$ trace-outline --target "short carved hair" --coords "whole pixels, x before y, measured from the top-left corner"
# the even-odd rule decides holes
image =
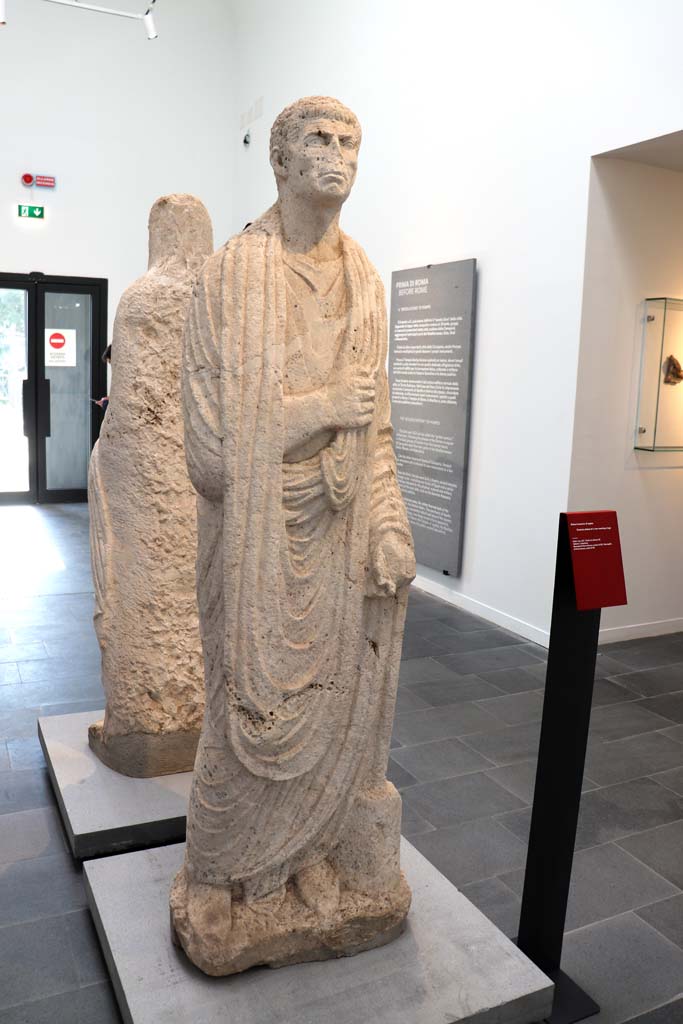
[[[344,122],[352,126],[358,134],[359,142],[361,137],[361,127],[356,115],[339,101],[331,97],[312,96],[302,98],[284,109],[278,116],[272,126],[270,138],[270,155],[272,160],[274,149],[284,150],[290,138],[305,120],[324,117]]]

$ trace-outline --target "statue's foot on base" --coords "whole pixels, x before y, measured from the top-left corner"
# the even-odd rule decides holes
[[[306,904],[299,892],[299,879],[287,883],[284,899],[273,900],[269,897],[250,903],[233,899],[231,907],[231,930],[223,935],[221,948],[217,949],[215,928],[203,930],[202,915],[191,906],[195,898],[196,884],[189,883],[184,866],[176,877],[171,890],[171,924],[175,937],[193,963],[207,974],[217,976],[238,973],[256,965],[278,967],[305,961],[321,960],[354,954],[390,942],[403,931],[411,899],[409,887],[402,874],[398,885],[390,892],[371,896],[347,890],[340,891],[336,908],[324,919]],[[218,887],[202,886],[201,903],[207,898],[203,890],[209,890],[208,899],[210,905],[212,889],[216,896],[225,891]]]
[[[337,910],[339,906],[340,894],[339,882],[336,872],[330,863],[324,860],[319,863],[303,869],[297,873],[295,881],[298,894],[306,906],[324,920],[330,918]]]
[[[190,882],[185,877],[186,897],[186,920],[185,924],[188,934],[194,937],[195,942],[199,936],[207,954],[211,959],[220,958],[222,951],[229,942],[232,930],[231,892],[229,888]],[[174,944],[182,946],[182,941],[175,930],[172,913],[172,928]]]
[[[133,777],[145,778],[192,771],[199,737],[199,730],[166,732],[157,734],[143,733],[134,733],[106,736],[104,730],[104,723],[100,721],[89,726],[88,737],[90,748],[105,765],[122,774]]]

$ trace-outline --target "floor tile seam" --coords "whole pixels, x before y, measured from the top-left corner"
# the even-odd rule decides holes
[[[505,815],[516,813],[518,811],[525,811],[532,810],[533,805],[529,805],[526,807],[497,812],[489,817],[496,821],[514,836],[528,847],[528,838],[521,838],[519,835],[506,825],[503,819]]]
[[[430,780],[427,782],[418,782],[419,785],[431,785],[440,782],[451,781],[475,775],[487,775],[491,769],[479,768],[454,776],[448,776],[443,779]],[[508,790],[494,779],[490,779],[493,783],[507,794],[514,797],[519,800],[523,799]],[[515,808],[510,808],[506,811],[502,812],[494,812],[494,814],[484,815],[484,817],[492,817],[498,813],[510,813],[515,810],[522,810],[531,805],[524,805],[526,806]],[[405,789],[411,789],[415,787],[410,786]]]
[[[633,912],[643,920],[647,920],[642,916],[641,912],[649,910],[651,908],[655,908],[659,905],[683,896],[683,891],[679,889],[677,891],[657,900],[632,908]],[[663,934],[656,924],[646,921],[648,923],[657,931]],[[680,945],[679,949],[683,949]]]
[[[640,775],[633,779],[621,781],[598,787],[598,789],[590,792],[598,793],[604,793],[606,790],[615,789],[616,787],[628,785],[631,783],[641,781],[647,779],[652,782],[647,775]],[[676,796],[683,802],[683,797],[679,794],[673,794]],[[659,786],[662,789],[666,789],[666,787]],[[683,807],[682,809],[682,816],[683,814]]]
[[[630,696],[621,698],[620,700],[607,704],[597,705],[593,705],[592,709],[597,710],[601,708],[606,708],[613,707],[625,704],[629,704],[644,699],[644,695],[637,692],[628,687],[624,684],[618,682],[616,677],[607,676],[605,677],[596,677],[594,681],[596,683],[601,681],[614,683],[627,692]]]
[[[463,683],[471,683],[474,681],[487,684],[495,689],[500,691],[500,696],[511,696],[513,695],[480,676],[475,672],[460,674],[452,671],[453,679],[445,679],[441,678],[431,679],[425,679],[407,683],[402,683],[400,688],[413,690],[421,687],[437,685],[442,683],[457,686]],[[439,664],[440,669],[446,668]],[[481,699],[496,699],[494,698],[478,698]],[[518,691],[521,692],[530,692],[528,691]],[[405,659],[408,661],[413,659]]]
[[[650,732],[636,734],[633,736],[620,737],[613,739],[608,739],[600,740],[589,736],[589,741],[594,741],[598,746],[613,745],[633,739],[639,736],[646,736],[652,733],[663,733],[673,727],[670,725],[666,725],[649,731]],[[683,746],[683,741],[676,740],[671,737],[666,737],[681,746]],[[673,723],[674,727],[681,723]],[[632,703],[630,702],[620,702],[623,703]]]
[[[493,768],[510,768],[522,763],[526,763],[537,759],[537,755],[533,755],[530,757],[524,757],[510,761],[498,762],[493,761]],[[467,743],[464,736],[458,736],[457,739],[466,744],[471,751],[478,753],[480,753],[477,748]],[[481,756],[486,756],[482,754]]]
[[[602,845],[607,845],[607,842],[618,845],[622,841],[652,831],[658,828],[663,828],[677,823],[683,820],[683,809],[680,817],[666,821],[659,825],[650,826],[649,828],[639,829],[613,838],[604,843],[593,843],[587,846],[575,847],[575,853],[580,851],[592,849]],[[649,868],[649,865],[643,861],[642,863]],[[597,790],[590,792],[598,792]]]
[[[47,853],[36,856],[23,857],[15,860],[0,860],[0,869],[10,867],[13,865],[36,862],[53,858],[60,857],[64,854],[68,855],[63,859],[73,865],[74,859],[70,852],[69,848],[65,846],[63,850],[59,850],[55,853]],[[67,837],[59,836],[60,840]],[[0,923],[0,928],[5,926]],[[33,808],[36,810],[41,808]],[[17,813],[24,813],[22,812],[14,812]]]
[[[519,900],[521,905],[522,899],[519,893],[510,886],[508,882],[505,881],[503,874],[508,874],[512,872],[507,871],[493,876],[504,885],[507,890]],[[526,870],[524,869],[512,869],[515,870]]]
[[[656,936],[661,939],[681,956],[683,956],[683,948],[658,930],[655,926],[651,924],[643,918],[638,915],[636,911],[627,912],[638,918],[641,923]],[[683,984],[679,993],[679,995],[683,995]]]
[[[637,1024],[638,1020],[641,1019],[644,1014],[651,1014],[661,1009],[672,1006],[683,998],[683,987],[681,992],[666,1001],[648,1009],[640,1012],[634,1017],[630,1017],[620,1022],[615,1022],[615,1024]]]
[[[511,808],[506,812],[497,812],[493,814],[476,815],[472,817],[461,818],[455,821],[439,825],[430,820],[426,811],[416,809],[418,814],[433,827],[434,830],[441,830],[449,828],[454,828],[480,821],[497,820],[498,814],[511,813],[528,809],[527,807],[520,807],[518,808]],[[519,835],[514,837],[519,839]]]
[[[462,741],[461,736],[449,736],[438,739],[426,740],[421,742],[409,744],[401,744],[401,746],[396,748],[391,748],[390,753],[392,757],[395,750],[405,750],[428,747],[432,744],[444,743],[453,740]],[[491,768],[499,767],[491,759],[476,751],[468,745],[467,750],[478,754],[490,763]],[[476,735],[476,733],[463,734],[466,735]],[[433,709],[417,709],[420,710],[435,710]],[[408,715],[414,712],[407,712]]]
[[[649,694],[636,690],[622,679],[622,674],[602,677],[618,685],[634,695],[634,699],[642,700],[655,699],[659,697],[664,697],[683,692],[680,686],[675,689]],[[642,671],[658,671],[656,669]],[[681,670],[683,673],[683,664],[681,664]],[[659,666],[661,668],[666,666]]]
[[[24,767],[14,767],[11,763],[10,759],[10,772],[17,773],[40,770],[44,765],[35,765]]]
[[[662,788],[678,797],[683,799],[683,794],[682,794],[658,779],[656,777],[657,774],[665,774],[669,771],[675,771],[683,767],[683,766],[675,766],[670,769],[664,769],[663,771],[642,777],[650,779]]]
[[[604,783],[595,782],[596,790],[609,788],[612,786],[625,784],[641,780],[642,779],[650,779],[653,777],[649,774],[643,774],[641,771],[641,774],[627,777],[616,782]],[[683,767],[683,765],[679,766],[676,766],[672,769],[665,769],[662,771],[672,770],[676,770],[676,767]],[[658,784],[663,788],[669,788],[660,783]],[[682,795],[671,791],[676,795],[680,797]],[[653,778],[652,781],[656,781]]]
[[[400,720],[408,721],[407,716],[422,714],[439,710],[440,712],[445,707],[462,707],[466,705],[474,705],[474,701],[461,701],[451,705],[441,706],[432,708],[416,709],[412,711],[402,712],[396,716],[396,723]],[[464,734],[457,733],[453,733],[439,738],[442,739],[459,739],[465,735],[475,735],[479,733],[489,734],[486,729],[478,729]],[[494,725],[499,726],[500,720],[490,713],[484,710],[483,713],[490,718]],[[494,729],[490,732],[496,732],[500,729]],[[422,741],[425,742],[433,742],[433,740]],[[405,747],[405,744],[400,745]],[[482,709],[477,710],[482,711]]]
[[[634,918],[637,916],[632,910],[627,910],[598,921],[582,925],[570,930],[566,930],[564,934],[565,939],[569,935],[574,936],[589,929],[597,927],[604,924],[609,921],[615,921],[623,918],[624,919],[629,917]],[[637,921],[643,921],[639,917]],[[680,947],[676,947],[681,952]],[[644,925],[648,922],[642,922]]]
[[[452,652],[444,651],[443,654],[475,653],[479,651],[486,652],[499,649],[502,647],[511,647],[528,644],[527,640],[515,634],[504,634],[516,638],[510,642],[493,646],[488,646],[478,647],[471,650],[455,651]],[[439,636],[428,636],[416,629],[417,638],[439,645],[449,642],[450,638],[443,638],[442,634]],[[453,630],[456,637],[464,637],[478,633],[491,632],[494,627],[490,630],[472,630],[465,632],[460,632]],[[451,628],[445,623],[446,628]]]
[[[53,796],[49,803],[41,803],[30,807],[14,808],[10,808],[7,810],[0,809],[0,821],[5,815],[9,814],[18,813],[23,810],[36,810],[53,807],[52,808],[57,806]]]
[[[507,792],[519,799],[524,801],[524,806],[517,809],[522,810],[531,808],[534,804],[524,800],[524,798],[520,796],[512,790],[507,787],[501,782],[496,779],[491,779],[498,785],[502,787]],[[490,771],[494,771],[499,769],[499,767],[512,767],[510,766],[496,766],[495,768],[484,770],[484,774],[489,775]],[[501,813],[513,813],[510,811],[505,812],[498,812]],[[527,761],[522,763],[528,763]],[[495,815],[491,816],[495,818]]]
[[[449,775],[433,779],[423,781],[417,778],[413,775],[416,779],[416,783],[401,787],[401,792],[406,792],[414,788],[418,785],[429,785],[442,782],[453,781],[472,775],[479,774],[486,774],[491,769],[479,768],[453,775]],[[414,774],[397,760],[397,764],[410,774]],[[410,749],[408,748],[393,748],[396,749]],[[497,782],[494,779],[490,781]],[[495,784],[500,785],[500,783]]]
[[[434,705],[428,704],[423,708],[417,708],[407,712],[400,712],[400,714],[410,714],[416,711],[423,711],[441,709],[452,707],[468,703],[476,703],[482,700],[494,700],[500,697],[509,695],[502,691],[500,693],[488,698],[480,698],[450,701],[451,702]],[[434,685],[447,681],[441,680],[435,680],[422,684],[404,684],[401,688],[402,691],[409,690],[415,696],[420,696],[419,692],[419,687],[423,685],[427,686]],[[426,701],[426,697],[420,698]],[[2,684],[5,685],[13,685],[11,684]]]
[[[11,929],[19,929],[30,925],[34,925],[63,918],[65,919],[90,910],[86,902],[83,906],[65,910],[58,913],[48,914],[36,917],[32,917],[5,924],[0,924],[0,936]],[[69,951],[73,954],[73,950],[69,937]],[[74,956],[74,964],[78,966],[77,962]]]
[[[598,742],[610,743],[617,742],[622,739],[624,740],[633,739],[639,736],[644,736],[654,732],[660,732],[666,728],[670,728],[670,725],[665,724],[652,729],[647,729],[642,731],[631,733],[630,732],[622,736],[617,737],[613,739],[598,740]],[[592,737],[589,731],[589,743],[593,740],[597,739],[597,737],[593,736]],[[671,725],[680,724],[671,721]],[[619,706],[623,706],[623,703],[632,703],[630,702],[624,702]]]
[[[676,883],[667,878],[655,868],[640,858],[630,850],[620,845],[623,841],[656,829],[666,828],[669,824],[676,824],[675,820],[659,826],[655,826],[654,829],[647,829],[636,832],[610,840],[608,844],[594,844],[597,845],[611,845],[618,846],[621,851],[626,853],[640,865],[645,867],[656,876],[675,888],[678,892],[670,894],[672,896],[683,892],[683,887],[679,887]],[[596,846],[591,847],[586,847],[581,849],[592,849]]]
[[[448,658],[462,657],[487,654],[516,648],[524,645],[512,644],[508,644],[493,648],[482,648],[470,651],[450,652],[452,653],[444,652],[433,657],[443,665],[444,663],[443,659]],[[545,663],[545,659],[541,656],[535,654],[531,651],[527,651],[527,653],[533,660],[526,665],[503,666],[499,669],[491,668],[484,671],[501,671],[507,668],[523,668],[536,667],[536,665]],[[476,670],[475,672],[460,674],[477,674]],[[447,664],[443,667],[449,667]]]
[[[64,995],[81,991],[81,986],[77,985],[76,987],[70,986],[68,988],[56,990],[49,993],[40,995],[36,999],[22,1000],[20,1002],[7,1004],[0,1003],[0,1015],[4,1014],[6,1011],[20,1009],[25,1006],[27,1007]]]

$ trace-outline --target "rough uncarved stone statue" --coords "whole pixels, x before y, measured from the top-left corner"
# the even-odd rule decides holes
[[[382,284],[360,246],[339,231],[339,213],[355,179],[361,132],[356,117],[336,100],[312,96],[289,107],[274,121],[270,152],[280,197],[273,207],[207,262],[191,305],[184,348],[183,391],[186,451],[191,478],[198,492],[198,593],[204,648],[207,702],[189,806],[186,857],[171,892],[172,928],[192,962],[211,975],[231,974],[257,964],[279,965],[350,954],[390,941],[402,931],[411,896],[399,865],[401,800],[386,776],[407,596],[415,565],[411,535],[396,477],[386,372],[386,314]]]
[[[89,745],[107,765],[129,776],[148,776],[192,770],[204,707],[203,667],[196,598],[195,571],[196,543],[196,498],[185,464],[180,396],[180,367],[182,338],[190,295],[200,269],[212,250],[212,229],[208,214],[201,202],[191,195],[168,195],[156,201],[149,218],[149,270],[122,294],[113,330],[111,399],[91,461],[88,488],[91,523],[91,553],[95,592],[95,626],[102,653],[102,676],[106,699],[105,720],[89,727]]]

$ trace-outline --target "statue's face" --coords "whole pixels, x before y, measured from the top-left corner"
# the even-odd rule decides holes
[[[360,135],[355,127],[344,122],[323,117],[304,120],[297,135],[289,138],[286,153],[276,149],[273,154],[273,166],[280,189],[308,197],[312,202],[341,205],[349,195],[356,177]]]

